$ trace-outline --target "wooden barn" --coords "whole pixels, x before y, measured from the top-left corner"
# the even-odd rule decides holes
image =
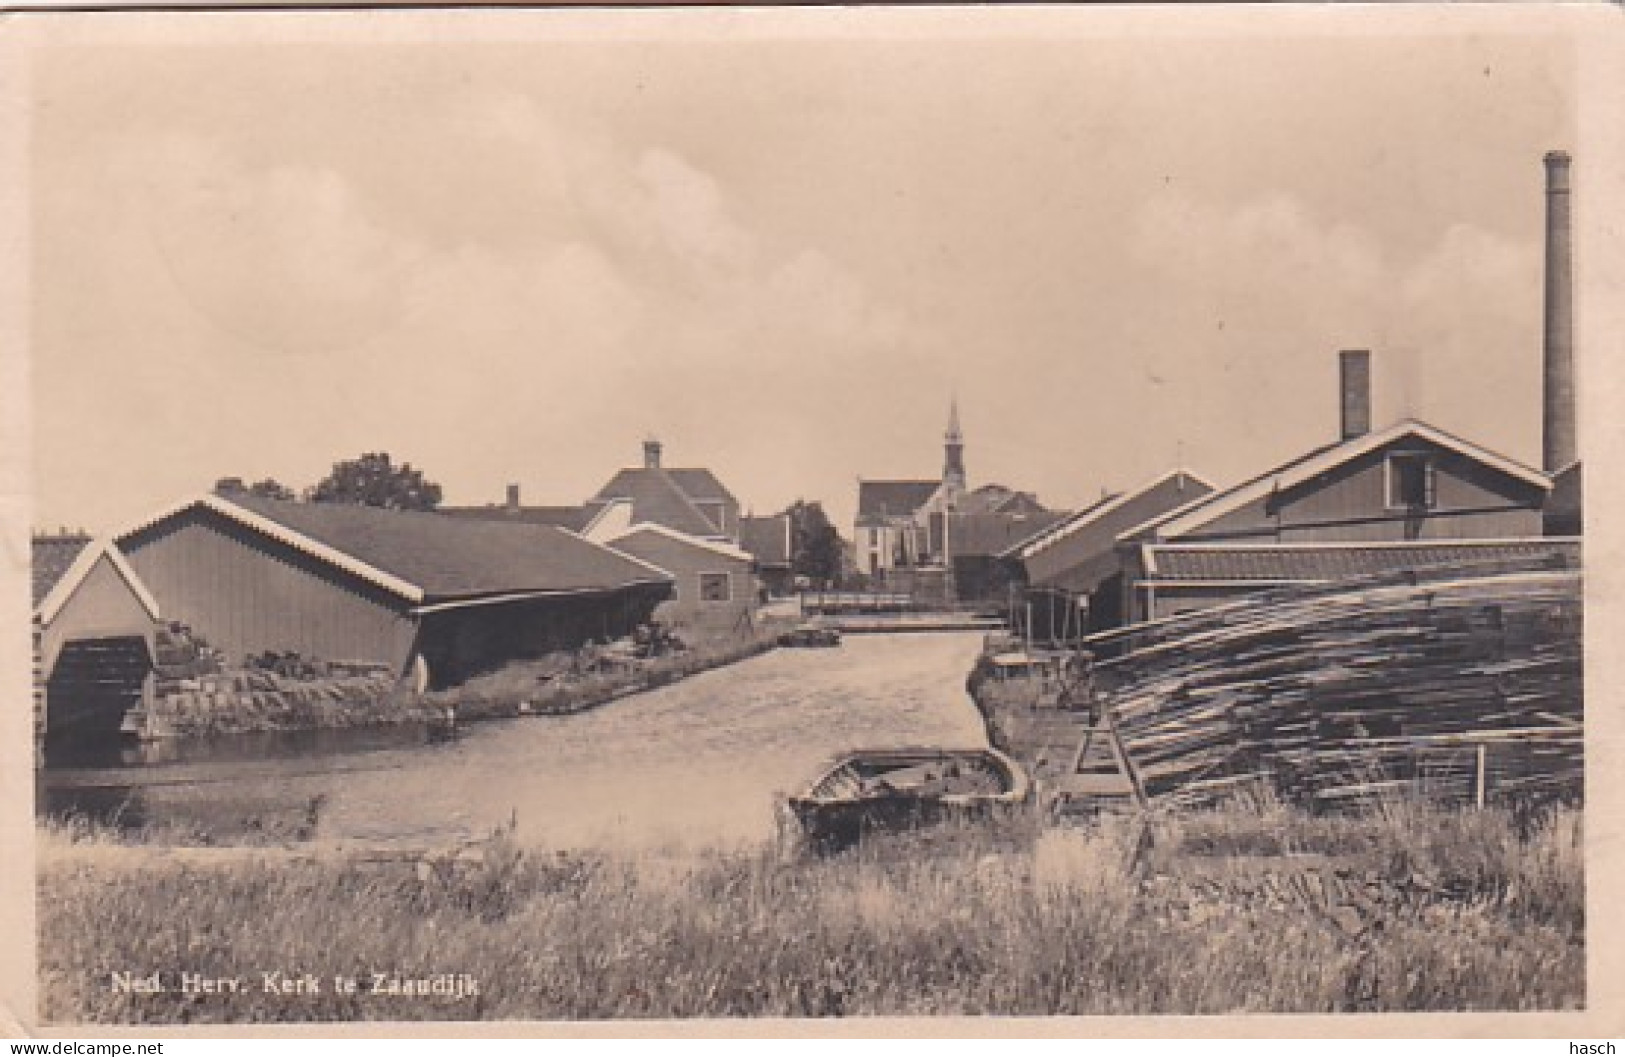
[[[1358,350],[1341,354],[1342,438],[1228,488],[1208,494],[1123,533],[1118,539],[1124,571],[1124,609],[1136,622],[1212,605],[1264,588],[1354,578],[1407,568],[1492,562],[1544,546],[1545,513],[1553,485],[1548,475],[1420,421],[1406,420],[1374,433],[1369,427],[1368,354]]]
[[[1122,564],[1117,549],[1117,536],[1124,531],[1213,492],[1213,486],[1189,470],[1177,469],[1135,488],[1111,495],[1003,549],[999,555],[1019,589],[1025,606],[1019,618],[1035,638],[1057,640],[1118,626],[1125,620],[1122,608]]]
[[[123,556],[108,543],[81,536],[36,537],[32,542],[36,737],[45,745],[102,741],[117,736],[125,713],[150,697],[155,635],[160,615],[158,604]]]
[[[270,651],[326,660],[383,662],[421,687],[448,685],[506,661],[625,636],[671,593],[671,578],[663,571],[553,526],[447,517],[342,504],[287,502],[234,493],[193,498],[131,527],[116,538],[118,546],[169,618],[186,622],[233,660]]]
[[[608,542],[607,546],[668,572],[674,579],[673,595],[654,612],[657,619],[674,626],[723,632],[751,627],[758,605],[760,587],[751,553],[718,541],[691,536],[658,523],[637,524]]]

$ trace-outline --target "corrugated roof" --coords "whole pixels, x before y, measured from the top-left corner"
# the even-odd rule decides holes
[[[659,468],[627,468],[621,470],[595,495],[589,506],[617,499],[631,501],[633,508],[632,521],[662,524],[678,531],[697,536],[715,536],[721,530],[694,505],[693,499],[672,476],[672,471]]]
[[[861,480],[859,486],[858,517],[894,517],[911,515],[927,502],[942,485],[939,480]]]
[[[742,516],[740,523],[740,546],[751,554],[763,565],[785,565],[790,563],[790,519],[788,514],[781,514],[765,516]]]
[[[1551,561],[1577,566],[1580,553],[1578,542],[1566,540],[1528,539],[1524,540],[1480,540],[1363,544],[1300,544],[1244,545],[1146,544],[1144,550],[1150,579],[1157,582],[1180,581],[1235,582],[1307,582],[1337,580],[1430,567]]]
[[[394,511],[349,504],[288,502],[237,494],[228,498],[214,496],[188,503],[123,535],[120,540],[131,538],[148,526],[202,505],[260,531],[277,526],[291,534],[292,545],[313,542],[312,554],[400,592],[404,584],[417,589],[423,602],[505,593],[608,590],[666,579],[646,565],[553,526],[443,516],[436,513]],[[257,518],[273,525],[254,525]]]
[[[74,533],[48,536],[33,536],[31,542],[32,605],[37,608],[54,587],[70,569],[78,556],[91,541],[91,537],[85,534]]]

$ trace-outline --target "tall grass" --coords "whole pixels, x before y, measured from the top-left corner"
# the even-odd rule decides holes
[[[245,850],[216,864],[176,863],[139,848],[97,857],[46,856],[40,882],[43,1015],[50,1021],[142,1022],[349,1019],[588,1019],[646,1017],[1285,1012],[1568,1008],[1584,1001],[1580,817],[1562,810],[1525,825],[1501,813],[1446,812],[1412,805],[1405,816],[1319,820],[1267,805],[1159,821],[1150,854],[1140,854],[1137,825],[1108,819],[1088,829],[950,827],[870,841],[839,857],[786,859],[773,853],[717,853],[681,860],[525,851],[501,834],[474,854],[376,862],[351,854],[291,860]],[[318,975],[471,973],[480,993],[462,997],[262,993],[258,973],[271,970]],[[114,993],[108,982],[117,970],[245,977],[250,992],[240,996]],[[1340,905],[1336,885],[1366,894],[1358,906]],[[1317,889],[1301,879],[1317,872],[1330,880]]]

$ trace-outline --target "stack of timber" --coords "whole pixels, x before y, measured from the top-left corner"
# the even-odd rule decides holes
[[[1270,592],[1240,602],[1116,633],[1134,638],[1130,649],[1094,665],[1093,688],[1099,706],[1109,710],[1135,776],[1153,801],[1198,804],[1250,783],[1265,782],[1292,799],[1319,807],[1353,806],[1395,791],[1419,791],[1445,800],[1471,802],[1575,799],[1581,794],[1583,739],[1580,572],[1574,567],[1498,567],[1421,572]]]

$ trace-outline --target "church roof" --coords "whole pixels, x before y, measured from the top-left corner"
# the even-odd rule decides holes
[[[940,480],[886,480],[876,481],[862,480],[859,485],[858,515],[860,519],[869,518],[904,517],[912,515],[928,502],[941,486]]]

